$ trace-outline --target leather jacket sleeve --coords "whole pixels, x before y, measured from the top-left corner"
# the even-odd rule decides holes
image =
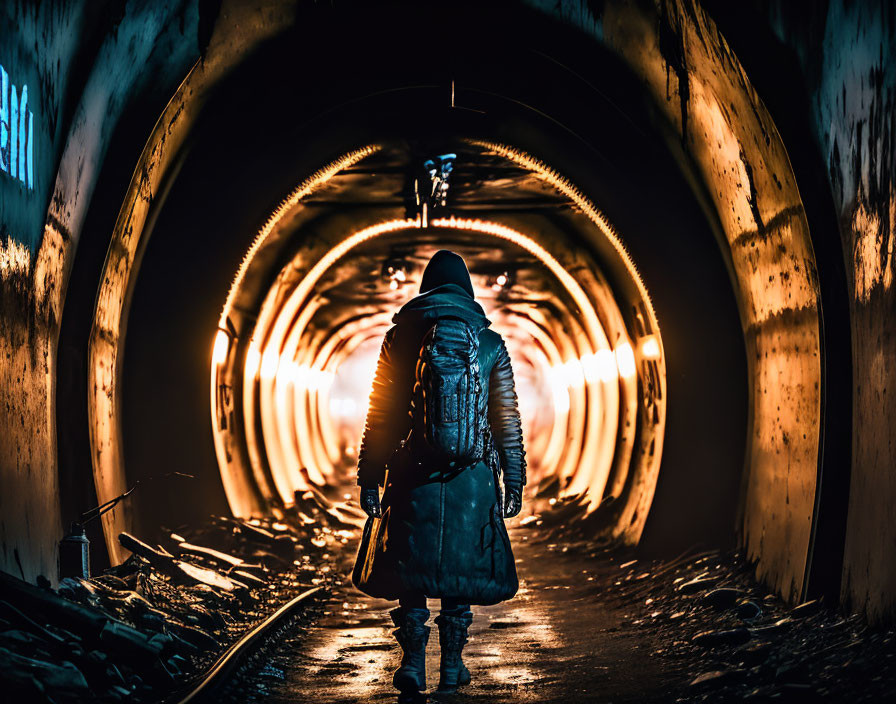
[[[503,340],[501,340],[490,376],[488,406],[488,420],[500,459],[504,475],[504,485],[510,488],[520,488],[526,484],[526,465],[520,416],[517,401],[510,358]]]
[[[408,400],[403,392],[403,385],[397,380],[393,356],[394,327],[386,333],[381,349],[370,396],[366,420],[358,455],[358,484],[364,487],[374,487],[384,482],[386,465],[398,443],[407,434],[408,422],[406,418]]]

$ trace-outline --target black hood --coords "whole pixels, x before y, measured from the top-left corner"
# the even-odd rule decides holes
[[[455,283],[446,283],[418,295],[410,300],[393,316],[392,323],[413,321],[418,322],[432,320],[442,317],[449,316],[461,318],[477,330],[489,327],[491,323],[487,318],[480,304],[473,299],[466,289]]]
[[[422,294],[441,286],[451,283],[456,284],[466,291],[470,297],[474,297],[474,292],[469,272],[463,258],[459,255],[448,250],[439,250],[431,258],[424,270],[421,280],[419,292]]]

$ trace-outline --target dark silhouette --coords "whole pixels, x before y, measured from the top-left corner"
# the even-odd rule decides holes
[[[419,294],[398,311],[382,345],[359,456],[358,473],[362,505],[369,516],[353,574],[354,585],[371,596],[400,601],[391,614],[404,658],[392,681],[402,693],[425,690],[425,648],[429,636],[427,598],[442,598],[438,618],[441,657],[439,691],[452,691],[470,681],[470,674],[460,658],[472,617],[470,604],[494,604],[512,597],[519,588],[514,559],[503,518],[518,515],[527,468],[510,359],[502,337],[494,331],[474,296],[469,273],[461,256],[442,249],[433,256],[423,274]],[[385,487],[381,503],[378,486]]]

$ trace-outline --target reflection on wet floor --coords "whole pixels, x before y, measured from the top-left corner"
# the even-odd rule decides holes
[[[653,689],[662,678],[656,663],[640,656],[635,642],[618,631],[618,623],[624,616],[594,597],[594,583],[582,578],[582,564],[575,556],[532,544],[517,533],[514,537],[521,583],[520,591],[514,599],[496,606],[473,607],[474,619],[464,657],[474,681],[455,695],[432,694],[438,680],[439,651],[437,629],[434,623],[427,651],[428,702],[438,702],[639,701],[638,693]],[[290,639],[277,657],[276,668],[283,669],[282,679],[269,686],[267,701],[331,704],[365,701],[398,701],[390,679],[400,657],[388,612],[396,604],[366,597],[346,582],[333,593],[314,626]],[[435,617],[439,602],[431,599],[429,606]]]

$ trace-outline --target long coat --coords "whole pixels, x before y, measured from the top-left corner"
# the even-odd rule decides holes
[[[501,335],[488,329],[490,323],[478,303],[457,284],[444,284],[412,299],[393,317],[394,326],[387,332],[380,353],[359,455],[358,482],[362,487],[383,486],[381,533],[368,546],[363,543],[357,559],[354,582],[369,595],[393,600],[412,592],[474,604],[492,604],[511,598],[519,587],[511,545],[503,520],[499,475],[506,487],[523,487],[526,468],[519,414],[508,352]],[[479,332],[481,379],[488,379],[488,394],[481,395],[493,441],[483,460],[458,472],[445,471],[444,462],[430,453],[418,430],[410,432],[420,416],[411,413],[416,361],[424,335],[440,316],[461,317]]]

